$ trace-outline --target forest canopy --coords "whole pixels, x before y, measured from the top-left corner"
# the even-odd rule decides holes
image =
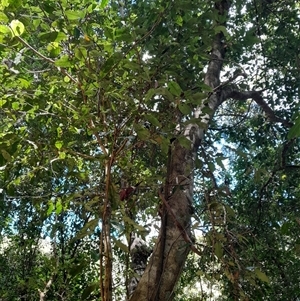
[[[0,299],[4,301],[59,300],[128,300],[132,301],[203,300],[298,300],[300,293],[300,180],[299,138],[300,134],[299,92],[300,84],[300,4],[290,0],[217,0],[213,1],[191,0],[88,1],[84,0],[0,0],[0,226]]]

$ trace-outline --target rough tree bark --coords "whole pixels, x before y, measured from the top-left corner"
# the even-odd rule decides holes
[[[193,175],[194,163],[197,152],[205,133],[208,124],[212,118],[217,108],[224,100],[220,86],[220,72],[222,68],[225,53],[224,46],[224,37],[222,33],[218,33],[213,40],[210,60],[205,78],[205,84],[211,87],[213,91],[206,103],[195,109],[194,116],[199,120],[199,124],[188,124],[183,131],[186,137],[190,140],[191,144],[189,149],[182,147],[176,139],[170,147],[168,169],[168,174],[165,185],[163,199],[167,202],[168,206],[163,203],[161,212],[162,220],[160,232],[155,247],[145,271],[138,285],[129,301],[162,300],[160,301],[172,300],[174,296],[174,289],[186,260],[186,258],[191,248],[191,239],[187,239],[187,235],[190,236],[193,192]],[[215,3],[215,9],[222,15],[226,15],[230,5],[229,1],[223,0]],[[209,114],[202,114],[203,108],[209,106],[211,110]]]

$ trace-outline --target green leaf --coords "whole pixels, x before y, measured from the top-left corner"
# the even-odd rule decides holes
[[[63,141],[57,141],[55,142],[55,146],[57,149],[61,149],[63,145]]]
[[[68,19],[72,21],[73,20],[78,20],[84,17],[85,16],[85,12],[83,11],[77,11],[67,10],[64,12]]]
[[[1,99],[0,102],[0,108],[4,106],[5,104],[6,102],[7,104],[7,100],[3,99]]]
[[[10,33],[8,34],[11,34],[11,31],[9,27],[5,25],[1,25],[0,23],[0,33],[6,34]]]
[[[226,211],[229,216],[235,217],[235,212],[230,206],[226,205],[225,204]]]
[[[131,70],[139,70],[141,68],[140,65],[140,64],[130,61],[128,61],[122,66],[124,67]]]
[[[143,140],[147,140],[150,136],[150,134],[148,130],[146,129],[139,129],[138,131],[137,129],[137,134],[140,139]]]
[[[82,261],[84,262],[82,262],[79,264],[72,266],[69,271],[69,275],[72,277],[76,276],[77,275],[83,271],[86,267],[87,266],[86,262]]]
[[[178,106],[179,109],[182,114],[186,116],[190,114],[191,113],[191,109],[189,105],[185,103],[180,103]]]
[[[201,108],[201,115],[211,114],[213,111],[208,105],[205,105],[205,106]]]
[[[147,231],[146,230],[145,228],[138,224],[129,217],[127,216],[123,216],[123,218],[124,222],[128,223],[128,224],[133,226],[136,230],[143,232]]]
[[[2,155],[4,159],[8,162],[10,162],[12,158],[11,156],[6,150],[2,149],[1,152]]]
[[[47,49],[50,53],[51,58],[59,56],[61,53],[61,47],[60,47],[58,42],[51,42],[47,45]]]
[[[190,149],[191,147],[191,142],[187,137],[183,136],[180,136],[177,138],[181,146],[187,149]]]
[[[174,96],[169,90],[169,88],[165,88],[164,87],[156,89],[156,94],[160,95],[158,94],[160,94],[166,97],[166,99],[168,99],[170,101],[174,101]]]
[[[125,252],[128,252],[128,246],[123,243],[119,240],[115,239],[117,240],[114,240],[116,246],[120,249]]]
[[[216,242],[214,246],[214,252],[216,256],[220,259],[223,257],[223,247],[221,243],[220,242]]]
[[[209,162],[207,164],[210,171],[213,172],[214,172],[216,168],[214,164],[215,163]]]
[[[145,102],[148,102],[155,94],[155,90],[152,88],[148,90],[145,96]]]
[[[47,213],[47,216],[51,215],[53,213],[54,209],[54,205],[52,201],[49,201],[48,204],[48,209],[46,215]]]
[[[155,126],[160,127],[161,127],[161,125],[157,118],[152,114],[146,114],[145,117],[145,119]]]
[[[259,38],[258,36],[257,38],[256,32],[256,28],[254,27],[247,31],[247,32],[244,38],[244,42],[243,40],[245,46],[252,46],[257,43],[260,43],[261,42]]]
[[[178,24],[180,26],[184,25],[183,24],[183,18],[181,16],[177,16],[176,21],[175,19],[176,24]]]
[[[55,66],[60,67],[71,67],[72,65],[72,63],[70,61],[68,56],[66,55],[63,56],[59,59],[55,61]]]
[[[65,159],[66,157],[66,153],[64,152],[59,152],[59,158],[61,159]]]
[[[220,26],[216,26],[214,29],[216,35],[217,34],[221,32],[223,33],[225,37],[229,37],[230,36],[225,26],[219,25]]]
[[[20,107],[20,103],[18,102],[14,102],[12,103],[12,107],[14,110],[18,110]]]
[[[63,79],[65,83],[69,83],[70,82],[70,78],[67,76],[66,75]]]
[[[220,156],[216,158],[216,162],[223,170],[227,170],[226,169],[223,163],[223,160],[227,159],[226,158],[222,156]]]
[[[171,93],[176,96],[180,96],[182,92],[182,90],[178,83],[174,82],[175,81],[171,81],[168,83],[168,87]]]
[[[87,57],[87,52],[86,48],[82,47],[79,47],[75,49],[75,57],[79,59],[85,58],[84,59]]]
[[[257,268],[256,268],[254,272],[256,274],[257,278],[264,282],[269,283],[270,283],[270,281],[266,274]]]
[[[105,8],[108,4],[109,0],[102,0],[100,6],[101,8]]]
[[[298,116],[297,119],[296,119],[294,124],[289,131],[288,135],[288,139],[292,139],[298,137],[300,137],[300,116]]]
[[[292,230],[293,226],[291,222],[287,222],[283,223],[280,229],[281,233],[284,235],[289,235],[287,234],[291,233],[291,228]]]
[[[212,88],[204,83],[202,83],[198,86],[200,87],[202,91],[211,92],[213,91]]]
[[[8,0],[1,0],[0,4],[0,8],[3,9],[9,6],[10,5],[10,1]]]
[[[10,24],[10,27],[14,36],[21,36],[25,29],[24,24],[18,20],[12,20]]]
[[[107,74],[109,72],[112,70],[114,65],[118,65],[117,64],[122,58],[122,54],[119,52],[115,52],[111,57],[106,60],[101,69],[100,74],[100,78],[104,78]]]
[[[149,139],[150,135],[149,131],[145,128],[142,126],[138,124],[135,124],[134,126],[135,132],[136,130],[137,135],[141,140],[145,140]]]
[[[95,282],[91,284],[84,288],[83,292],[82,293],[81,300],[85,300],[88,299],[88,298],[94,290],[95,291],[98,288],[99,284],[98,282]]]
[[[55,32],[44,33],[38,36],[41,41],[56,42],[61,42],[61,41],[66,39],[67,37],[67,35],[66,34],[62,32],[58,32],[54,31]]]
[[[58,216],[62,211],[63,207],[62,205],[61,198],[58,198],[55,204],[55,212]]]
[[[23,78],[19,78],[18,81],[19,82],[21,87],[23,88],[27,88],[25,89],[29,88],[31,83],[25,79]]]
[[[10,20],[9,19],[3,12],[0,12],[0,21],[6,23]]]
[[[94,231],[98,224],[99,220],[96,218],[86,223],[82,229],[79,232],[76,236],[76,239],[80,239],[88,235],[90,235],[94,233]]]

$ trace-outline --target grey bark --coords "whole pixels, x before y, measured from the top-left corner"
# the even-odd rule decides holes
[[[152,250],[150,249],[145,241],[139,237],[133,235],[131,239],[130,250],[131,263],[131,267],[133,274],[129,282],[128,288],[129,296],[131,296],[136,288],[145,270],[147,264],[148,258],[152,252]]]

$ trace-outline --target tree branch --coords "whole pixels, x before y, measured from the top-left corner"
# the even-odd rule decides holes
[[[253,99],[261,108],[266,114],[270,120],[269,121],[282,123],[282,124],[287,127],[291,127],[294,125],[290,121],[286,120],[275,115],[274,111],[270,108],[270,106],[266,103],[261,94],[261,91],[239,91],[236,86],[232,85],[223,89],[223,101],[224,101],[230,98],[237,100],[245,101],[245,100],[249,99]]]
[[[40,299],[38,300],[43,301],[44,301],[46,295],[52,283],[53,279],[53,276],[55,275],[52,275],[48,282],[47,282],[43,291],[42,292],[39,288],[38,290],[40,297]]]
[[[29,44],[23,39],[19,36],[17,38],[23,45],[27,47],[37,55],[46,61],[54,65],[55,65],[55,61],[50,58],[47,57],[42,54]],[[77,79],[76,79],[63,68],[57,67],[56,67],[60,72],[68,77],[72,82],[76,83],[79,87],[81,86]]]

